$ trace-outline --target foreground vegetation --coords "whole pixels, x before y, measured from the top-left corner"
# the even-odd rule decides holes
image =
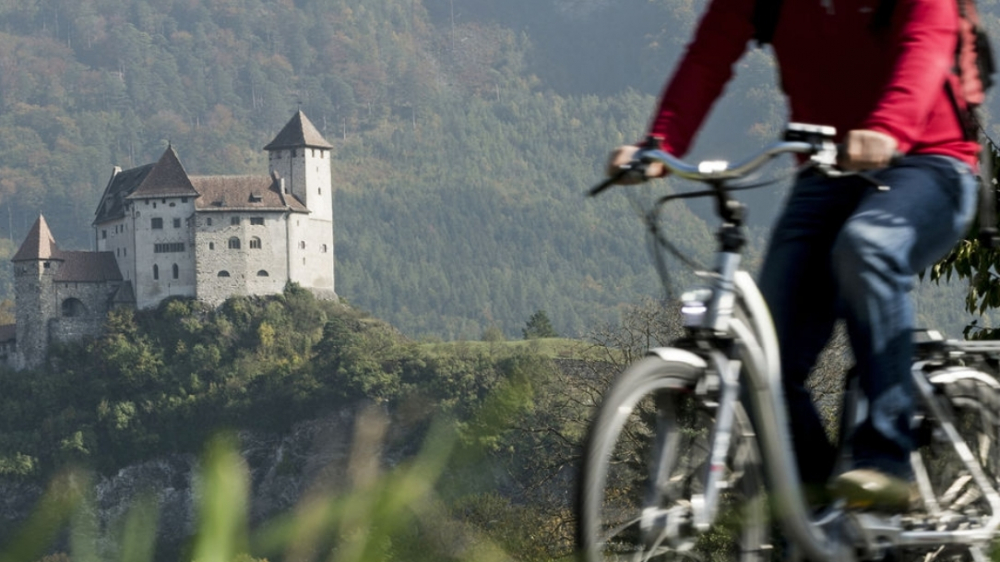
[[[569,554],[572,525],[568,502],[577,452],[591,408],[623,354],[624,330],[611,326],[590,345],[549,337],[507,343],[493,334],[490,342],[422,343],[406,339],[389,326],[347,306],[315,300],[311,293],[293,286],[277,297],[231,299],[215,311],[189,300],[172,300],[151,311],[116,310],[109,316],[106,334],[90,341],[56,348],[44,369],[4,373],[0,380],[0,466],[4,482],[49,483],[51,490],[24,527],[2,530],[0,560],[34,560],[54,545],[66,545],[73,561],[106,559],[137,552],[165,561],[192,555],[208,537],[228,537],[217,554],[195,556],[194,560],[230,560],[238,551],[296,561],[325,559],[332,548],[338,560],[553,560]],[[310,418],[338,411],[361,411],[353,447],[360,459],[348,478],[353,487],[305,495],[293,512],[249,529],[246,522],[246,467],[227,467],[225,475],[212,474],[214,463],[228,464],[239,449],[238,439],[212,440],[222,430],[284,431]],[[200,533],[189,546],[157,544],[155,532],[145,531],[128,543],[126,526],[156,526],[156,501],[138,497],[130,513],[108,529],[95,524],[90,483],[129,464],[173,453],[200,453],[211,442],[205,467]],[[378,451],[403,451],[403,464],[380,464]],[[630,339],[640,346],[653,334],[647,320],[643,334]]]

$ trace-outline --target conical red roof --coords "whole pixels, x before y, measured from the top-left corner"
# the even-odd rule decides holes
[[[325,140],[321,134],[300,109],[272,141],[263,149],[269,151],[290,148],[308,147],[313,148],[329,149],[333,146]]]
[[[40,215],[32,227],[24,241],[17,252],[11,260],[12,262],[54,259],[59,259],[59,249],[43,216]]]

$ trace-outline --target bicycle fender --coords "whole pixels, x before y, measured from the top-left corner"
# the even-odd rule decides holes
[[[962,379],[974,379],[984,383],[994,389],[1000,391],[1000,383],[993,377],[976,369],[965,367],[959,367],[933,372],[927,377],[930,382],[934,384],[950,384]]]
[[[648,351],[647,356],[655,356],[665,361],[684,363],[698,369],[707,369],[708,365],[705,359],[687,350],[678,348],[653,348]]]

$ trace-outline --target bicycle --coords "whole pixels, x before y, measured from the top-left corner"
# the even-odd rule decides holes
[[[811,511],[797,474],[781,387],[778,346],[768,309],[750,275],[739,268],[744,238],[743,207],[729,192],[749,186],[734,185],[780,154],[797,153],[824,173],[838,174],[832,128],[791,123],[783,138],[740,163],[708,162],[691,165],[653,147],[643,148],[621,173],[642,173],[642,166],[659,161],[675,176],[702,182],[710,189],[662,196],[647,215],[647,224],[658,243],[675,252],[656,225],[655,216],[664,203],[682,198],[713,197],[720,222],[715,270],[697,273],[707,284],[681,296],[681,315],[686,334],[669,347],[648,350],[648,356],[623,371],[607,391],[590,428],[577,486],[577,541],[582,560],[738,559],[747,562],[766,560],[779,555],[787,559],[863,561],[883,559],[891,552],[900,558],[988,560],[987,550],[1000,525],[1000,495],[996,489],[1000,468],[1000,384],[996,380],[1000,342],[949,341],[928,329],[915,334],[916,352],[912,372],[920,402],[915,422],[922,445],[910,455],[921,497],[919,510],[901,515],[848,511],[838,504]],[[864,405],[861,397],[848,386],[840,433],[842,444],[849,447],[850,431]],[[591,189],[594,196],[617,180],[616,176]],[[778,525],[772,527],[770,514],[775,513]]]

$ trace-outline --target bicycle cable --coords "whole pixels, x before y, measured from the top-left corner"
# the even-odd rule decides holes
[[[646,227],[650,242],[650,249],[657,272],[668,298],[673,298],[673,285],[664,253],[671,255],[689,269],[703,276],[709,269],[682,251],[664,235],[659,223],[659,216],[666,203],[679,200],[716,196],[719,189],[728,192],[744,191],[770,186],[786,180],[815,166],[812,161],[803,165],[794,167],[789,171],[758,181],[751,177],[751,183],[745,183],[747,178],[736,184],[720,184],[711,189],[668,194],[659,198],[652,204],[652,208],[646,209],[638,200],[638,196],[631,191],[627,192],[630,203]]]

